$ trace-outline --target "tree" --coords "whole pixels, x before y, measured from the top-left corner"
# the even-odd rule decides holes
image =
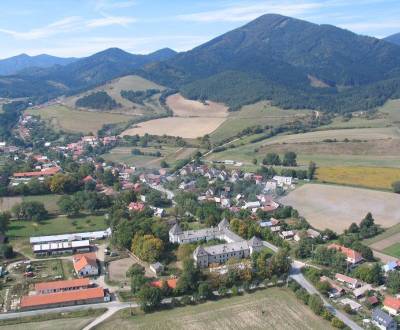
[[[8,259],[12,258],[14,254],[12,246],[7,244],[1,244],[0,247],[0,257],[3,259]]]
[[[195,291],[200,278],[200,273],[199,269],[195,266],[193,260],[191,259],[187,259],[183,261],[183,268],[181,276],[178,280],[176,290],[180,293],[187,293]]]
[[[182,244],[178,246],[177,257],[180,262],[181,261],[191,258],[194,250],[195,250],[195,246],[191,244]]]
[[[159,259],[160,256],[163,251],[164,245],[162,240],[152,235],[147,235],[141,236],[143,235],[136,234],[132,242],[131,251],[135,254],[140,258],[146,261],[150,262],[154,262]]]
[[[62,196],[57,203],[59,207],[61,212],[68,215],[69,216],[73,216],[78,215],[82,207],[81,203],[82,202],[72,196],[66,195]]]
[[[145,312],[148,312],[153,310],[157,308],[161,304],[162,298],[161,290],[157,288],[148,286],[149,285],[144,285],[140,290],[138,293],[138,298],[141,309]]]
[[[163,159],[160,163],[161,168],[168,168],[169,166],[169,164],[164,160]]]
[[[307,177],[309,180],[313,180],[314,178],[315,173],[316,171],[316,167],[317,169],[316,163],[315,163],[311,161],[309,164],[307,172]]]
[[[7,231],[11,217],[11,214],[8,212],[0,212],[0,231],[1,233],[5,233]]]
[[[39,221],[47,218],[48,216],[48,212],[45,208],[43,203],[36,201],[23,201],[22,203],[14,205],[12,208],[12,212],[16,218],[21,219],[19,220]]]
[[[390,271],[388,274],[386,282],[386,284],[392,294],[395,294],[399,292],[400,290],[400,272],[396,271]]]
[[[321,298],[318,294],[314,294],[309,296],[308,304],[311,309],[316,315],[320,315],[322,313],[323,309],[323,302]]]
[[[201,282],[198,287],[198,294],[200,299],[205,299],[203,300],[209,299],[212,295],[212,290],[207,282]]]
[[[281,161],[279,155],[276,153],[268,153],[262,161],[263,165],[281,165]]]
[[[293,167],[297,166],[297,155],[295,152],[289,151],[284,154],[284,158],[282,162],[282,165],[286,166],[290,166]]]
[[[396,181],[392,183],[392,187],[394,192],[396,193],[400,193],[400,181]]]
[[[341,329],[345,328],[345,324],[341,320],[336,317],[333,317],[331,321],[331,325],[336,328]]]

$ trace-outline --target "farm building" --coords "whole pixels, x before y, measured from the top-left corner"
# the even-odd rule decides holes
[[[84,304],[99,303],[109,301],[109,296],[105,294],[104,288],[98,287],[93,288],[74,290],[67,291],[45,294],[40,294],[24,296],[21,298],[20,305],[20,310],[33,310],[47,308],[51,308]]]
[[[63,242],[67,242],[83,240],[92,240],[103,239],[111,236],[111,228],[108,228],[107,230],[91,232],[74,233],[58,235],[30,237],[30,244],[41,244],[48,243]]]
[[[91,286],[90,280],[86,278],[81,279],[65,280],[48,282],[36,283],[35,286],[35,290],[37,294],[46,294],[60,292],[75,290],[86,289]]]
[[[93,276],[97,276],[99,272],[99,270],[95,253],[85,253],[87,254],[82,254],[74,255],[73,258],[73,264],[75,272],[79,277]]]
[[[91,245],[89,240],[79,240],[81,241],[64,242],[37,244],[33,245],[32,249],[36,256],[58,255],[63,254],[81,253],[85,252],[89,252]]]

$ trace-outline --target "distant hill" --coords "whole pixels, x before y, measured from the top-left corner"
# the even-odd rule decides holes
[[[15,74],[25,69],[34,68],[47,68],[51,67],[55,65],[65,65],[73,62],[77,60],[77,58],[64,58],[52,56],[45,54],[34,56],[30,56],[26,54],[21,54],[16,56],[1,60],[0,61],[0,75],[10,75]]]
[[[146,55],[139,55],[131,54],[117,48],[111,48],[88,57],[77,60],[69,64],[62,66],[55,66],[48,68],[34,68],[21,73],[0,78],[0,96],[5,97],[33,97],[38,101],[42,101],[60,95],[65,94],[70,95],[99,85],[121,76],[127,75],[146,64],[156,61],[167,59],[175,55],[175,52],[169,49],[165,49]]]
[[[383,39],[385,40],[395,44],[400,45],[400,33],[399,33],[392,35],[385,38]]]
[[[200,99],[207,98],[227,103],[233,108],[262,99],[271,99],[273,103],[284,107],[299,108],[318,108],[336,111],[364,109],[377,104],[399,90],[400,47],[375,38],[362,36],[330,25],[319,25],[275,14],[269,14],[260,17],[244,26],[222,35],[190,51],[179,54],[169,60],[144,66],[142,74],[147,78],[163,85],[180,89],[186,97]],[[370,95],[368,101],[365,103],[365,95]],[[381,89],[386,89],[385,95],[381,94]]]

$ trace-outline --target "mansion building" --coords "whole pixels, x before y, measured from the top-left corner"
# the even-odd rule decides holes
[[[226,243],[206,247],[198,246],[193,253],[193,257],[199,267],[207,267],[211,264],[220,264],[225,262],[232,258],[240,259],[249,257],[253,252],[261,250],[263,247],[263,242],[259,239],[254,237],[248,241],[244,240],[239,236],[229,230],[229,222],[224,218],[218,225],[217,227],[208,228],[197,230],[182,231],[178,224],[174,225],[169,232],[169,241],[172,243],[184,244],[215,239],[224,240]]]

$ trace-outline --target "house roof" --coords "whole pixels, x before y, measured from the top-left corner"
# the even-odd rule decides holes
[[[386,327],[390,325],[393,321],[393,318],[388,314],[383,311],[379,308],[375,308],[372,312],[372,319],[382,325],[386,326]]]
[[[331,244],[327,247],[330,249],[335,249],[346,255],[347,257],[352,259],[354,260],[358,260],[362,259],[362,257],[360,253],[352,249],[336,244]]]
[[[50,168],[46,168],[40,171],[24,172],[16,172],[12,175],[15,177],[33,177],[48,176],[53,175],[59,172],[60,170],[61,169],[57,167],[54,167]]]
[[[254,247],[264,246],[263,245],[263,244],[262,240],[255,236],[253,236],[248,242],[249,246]]]
[[[73,258],[73,263],[75,271],[78,272],[80,271],[87,266],[90,265],[93,267],[97,267],[96,253],[88,253],[86,254],[82,254],[74,255]]]
[[[85,289],[79,290],[75,290],[46,294],[38,295],[24,296],[21,298],[20,307],[22,308],[39,306],[63,303],[74,301],[80,301],[84,300],[100,298],[104,297],[104,290],[100,287],[95,288]]]
[[[88,286],[90,283],[89,279],[85,278],[80,279],[66,280],[48,282],[36,283],[35,286],[35,291],[48,290],[67,289],[75,287],[79,287]]]
[[[383,303],[384,306],[387,307],[397,310],[397,311],[400,310],[400,299],[395,297],[390,296],[386,296]]]
[[[167,279],[166,282],[169,288],[174,289],[176,288],[178,279]],[[159,288],[163,288],[162,287],[164,281],[158,280],[160,281],[154,281],[150,283],[151,286]]]
[[[377,297],[375,296],[371,296],[367,298],[367,301],[372,305],[377,304],[379,301]]]
[[[335,278],[341,281],[351,284],[355,285],[356,283],[357,285],[358,280],[350,277],[343,274],[336,273]]]

